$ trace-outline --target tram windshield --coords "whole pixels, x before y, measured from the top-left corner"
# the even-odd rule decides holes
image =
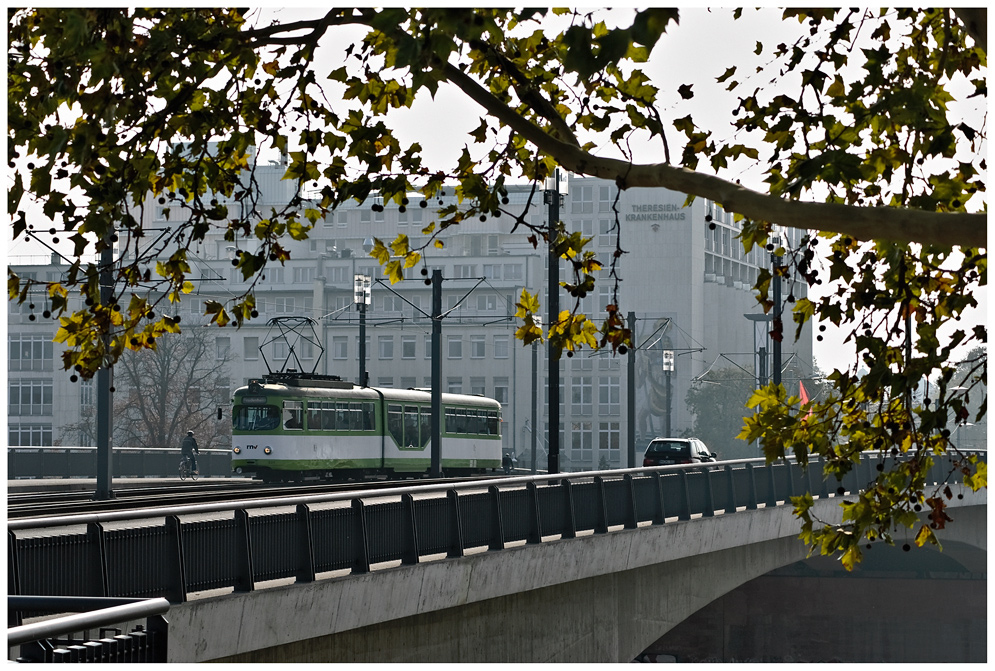
[[[280,423],[280,411],[276,406],[266,405],[262,406],[237,406],[233,414],[233,429],[240,431],[267,431],[276,429]]]

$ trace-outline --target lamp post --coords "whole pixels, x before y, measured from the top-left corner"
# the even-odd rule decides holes
[[[372,279],[369,275],[359,274],[354,274],[354,302],[359,312],[359,384],[364,387],[368,386],[368,374],[366,370],[366,314],[367,308],[371,303],[372,293],[371,289]],[[373,250],[374,243],[371,237],[363,241],[363,248],[367,255]]]
[[[779,227],[774,226],[772,240],[774,248],[771,254],[774,313],[773,330],[781,331],[772,337],[772,380],[775,385],[781,384],[781,340],[783,336],[783,325],[781,319],[781,279],[779,274],[780,266],[779,259],[776,253],[777,249],[781,244],[781,238]]]
[[[546,179],[544,195],[545,202],[548,206],[549,225],[548,230],[548,291],[547,301],[549,325],[557,323],[559,312],[559,255],[556,250],[556,244],[559,229],[561,200],[567,192],[565,179],[561,181],[560,170],[555,168],[553,177]],[[559,425],[560,417],[559,408],[560,348],[549,345],[547,372],[549,405],[548,410],[548,473],[559,473],[559,458],[560,454]]]
[[[671,421],[672,409],[672,382],[671,378],[675,367],[674,355],[674,351],[666,348],[663,352],[663,361],[662,368],[665,375],[666,385],[667,409],[666,417],[665,434],[668,437],[672,437],[672,425]]]
[[[537,471],[536,461],[537,455],[538,401],[538,346],[536,341],[532,342],[532,406],[531,421],[532,425],[531,438],[531,474],[535,475]],[[534,321],[537,327],[542,328],[542,321],[540,316],[534,316]]]

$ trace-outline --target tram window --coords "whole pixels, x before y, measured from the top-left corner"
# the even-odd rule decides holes
[[[375,431],[375,404],[367,402],[361,404],[361,410],[363,422],[362,426],[362,430],[367,431]]]
[[[407,446],[415,446],[419,445],[419,437],[418,406],[405,406],[404,411],[404,439]]]
[[[333,418],[330,423],[330,428],[341,431],[349,429],[349,416],[348,403],[340,402],[336,403],[328,403],[333,409]]]
[[[445,408],[444,411],[445,433],[456,433],[456,428],[455,409],[451,408]]]
[[[491,435],[500,435],[500,423],[497,411],[487,411],[487,421],[489,429],[488,433]]]
[[[237,406],[232,418],[234,430],[243,431],[266,431],[276,429],[279,425],[280,415],[277,406],[268,405],[264,406]]]
[[[308,399],[307,404],[307,426],[309,430],[317,430],[322,428],[322,419],[321,402],[316,399]]]
[[[326,401],[321,403],[321,429],[326,430],[334,430],[336,427],[335,403]]]
[[[405,446],[403,432],[403,409],[401,405],[388,405],[388,429],[396,444],[400,446]]]
[[[303,401],[284,401],[283,406],[283,423],[284,429],[291,430],[299,430],[303,429]]]
[[[466,410],[458,408],[456,411],[456,425],[457,427],[456,432],[462,434],[467,433],[468,424],[467,423]]]
[[[363,423],[361,403],[349,403],[349,421],[348,428],[352,431],[358,431],[362,430]]]
[[[431,433],[431,411],[427,408],[422,408],[419,416],[420,438],[419,446],[425,446],[430,441]]]

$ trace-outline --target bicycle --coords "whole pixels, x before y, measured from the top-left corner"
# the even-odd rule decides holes
[[[180,479],[184,480],[188,477],[194,480],[198,479],[197,473],[193,471],[190,458],[184,455],[181,459],[178,470]]]

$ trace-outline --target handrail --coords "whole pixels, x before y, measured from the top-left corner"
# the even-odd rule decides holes
[[[761,458],[745,459],[662,466],[552,474],[542,474],[510,477],[504,476],[469,482],[414,485],[394,488],[245,500],[202,504],[194,504],[135,510],[94,513],[38,518],[26,518],[8,521],[7,530],[36,529],[96,523],[116,522],[129,520],[277,507],[316,503],[326,503],[364,499],[454,491],[469,489],[486,489],[491,486],[523,485],[540,482],[615,477],[623,477],[628,474],[656,472],[662,473],[675,471],[709,469],[731,465],[751,463],[766,464],[765,459]]]
[[[185,515],[294,506],[302,504],[341,502],[375,498],[477,489],[486,489],[491,486],[525,485],[542,482],[599,478],[614,478],[641,473],[663,473],[680,471],[711,470],[729,466],[750,464],[767,466],[766,458],[750,458],[713,462],[564,473],[520,476],[502,476],[469,482],[447,483],[334,493],[184,505],[134,510],[8,520],[7,530],[34,529]],[[794,457],[789,455],[784,460],[788,465],[797,463]],[[880,456],[891,457],[886,452]]]
[[[66,634],[160,614],[167,612],[170,607],[169,600],[161,598],[144,599],[134,603],[130,603],[20,626],[7,629],[8,648],[33,641],[51,638]]]

